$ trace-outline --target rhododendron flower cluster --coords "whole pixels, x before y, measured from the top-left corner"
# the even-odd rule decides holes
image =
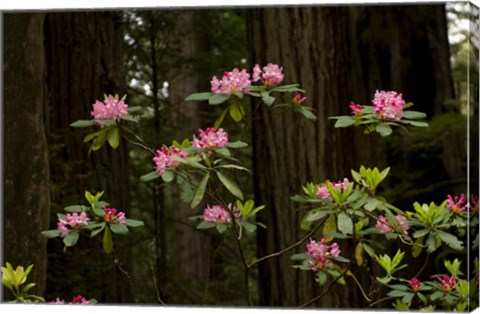
[[[316,194],[318,196],[322,199],[330,200],[333,198],[332,197],[326,185],[318,186],[318,190]],[[344,178],[343,181],[338,181],[337,183],[331,182],[331,183],[334,188],[340,188],[342,192],[344,192],[350,182],[347,178]],[[327,182],[330,182],[328,179]]]
[[[98,100],[93,104],[93,110],[91,114],[95,121],[97,125],[103,127],[103,120],[118,120],[120,116],[128,114],[128,106],[123,99],[118,99],[111,95],[109,95],[103,102]]]
[[[361,105],[357,104],[356,103],[352,101],[349,107],[355,115],[356,116],[361,116],[363,112],[363,107]]]
[[[301,105],[303,103],[307,100],[307,97],[302,95],[301,93],[297,93],[292,100],[293,104],[297,105]]]
[[[231,214],[221,205],[212,205],[214,206],[206,205],[208,206],[204,209],[203,220],[218,223],[232,223]],[[239,209],[232,204],[228,204],[228,209],[234,214],[235,220],[239,221],[241,215]]]
[[[188,157],[184,149],[180,149],[173,145],[169,148],[163,147],[156,151],[156,156],[152,159],[155,164],[155,170],[158,174],[162,175],[166,170],[171,169],[178,167],[180,163],[179,158],[186,158]]]
[[[312,267],[312,271],[316,272],[319,269],[324,269],[327,264],[331,263],[330,257],[337,258],[341,252],[337,243],[334,243],[330,245],[326,245],[326,239],[322,238],[320,244],[311,238],[310,241],[306,246],[307,250],[306,254],[315,258],[315,262],[309,260],[308,265]]]
[[[86,305],[91,304],[86,298],[80,295],[76,296],[76,298],[75,296],[69,304],[82,304]],[[56,300],[48,302],[50,303],[48,304],[65,304],[65,301],[58,298]]]
[[[447,195],[446,206],[452,213],[459,214],[468,210],[469,205],[466,201],[465,195],[461,194],[460,196],[454,196],[453,199],[451,195]]]
[[[59,218],[58,221],[57,225],[57,229],[59,232],[61,237],[63,238],[67,236],[69,234],[70,230],[67,226],[69,226],[73,228],[77,228],[79,226],[84,225],[88,225],[88,221],[90,221],[85,211],[83,211],[79,214],[77,213],[69,214],[71,213],[66,214],[66,219],[64,220]]]
[[[385,216],[383,215],[382,215],[378,217],[375,227],[379,230],[380,233],[389,233],[394,231],[392,227],[389,225],[387,220]],[[408,231],[409,227],[407,223],[405,221],[407,218],[401,215],[396,215],[395,217],[398,224],[403,230],[403,234],[408,234]]]
[[[107,222],[115,222],[115,221],[121,224],[126,224],[126,217],[124,212],[119,212],[114,208],[108,208],[105,206],[102,207],[102,208],[105,212],[104,220]]]
[[[478,197],[477,195],[471,195],[471,200],[470,204],[471,210],[473,213],[477,213],[479,208]]]
[[[408,283],[411,289],[415,292],[419,291],[421,286],[421,282],[416,278],[412,278],[412,279],[408,281]]]
[[[377,90],[372,101],[374,108],[374,112],[381,118],[385,120],[400,120],[403,116],[403,109],[405,102],[402,97],[402,94],[392,91],[379,91]]]
[[[256,82],[260,80],[263,80],[264,85],[268,88],[274,87],[279,85],[283,81],[284,77],[283,71],[283,67],[281,67],[276,64],[269,63],[261,69],[257,63],[253,69],[253,82]]]
[[[448,293],[449,292],[454,288],[456,282],[456,278],[453,276],[444,275],[443,277],[441,276],[436,277],[441,284],[443,291]]]
[[[251,84],[250,75],[245,69],[239,70],[238,68],[234,68],[231,72],[225,72],[221,80],[219,80],[215,75],[210,82],[211,84],[211,92],[219,94],[231,94],[237,92],[243,92],[248,93],[248,90],[244,89]]]
[[[205,130],[199,129],[198,131],[200,136],[200,140],[194,135],[192,144],[192,148],[201,149],[205,151],[209,151],[216,148],[220,148],[225,146],[228,142],[228,134],[220,127],[216,132],[214,128],[210,127]]]

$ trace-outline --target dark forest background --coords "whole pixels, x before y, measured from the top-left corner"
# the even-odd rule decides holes
[[[318,120],[312,123],[290,112],[260,110],[244,139],[250,147],[241,157],[253,172],[240,183],[247,197],[267,206],[257,219],[269,227],[247,238],[247,252],[250,259],[281,250],[304,236],[299,223],[303,214],[290,199],[305,183],[350,177],[350,170],[365,166],[392,167],[388,181],[383,186],[382,194],[399,208],[410,208],[414,202],[441,202],[450,194],[466,193],[467,187],[467,126],[470,126],[471,191],[478,191],[478,50],[472,43],[476,40],[467,36],[455,43],[449,43],[448,28],[454,20],[471,18],[474,7],[435,5],[269,7],[57,12],[3,13],[3,188],[3,259],[15,265],[35,265],[29,279],[38,284],[33,291],[49,300],[83,294],[102,303],[157,304],[162,300],[168,304],[199,305],[245,305],[242,290],[244,277],[231,235],[221,236],[211,230],[197,230],[188,217],[199,214],[182,201],[178,187],[157,182],[141,183],[138,177],[152,170],[151,156],[124,141],[116,151],[107,146],[89,156],[87,145],[83,143],[84,131],[68,127],[75,120],[89,119],[92,103],[105,94],[128,94],[127,104],[144,108],[142,120],[135,130],[154,148],[191,136],[197,129],[211,126],[223,109],[200,103],[186,103],[183,99],[191,93],[210,90],[210,78],[236,67],[250,69],[256,64],[277,63],[284,67],[286,83],[300,83],[307,92],[308,105],[315,109]],[[103,252],[100,239],[83,239],[65,254],[60,239],[45,240],[39,232],[56,227],[56,214],[68,205],[82,203],[85,190],[105,192],[105,199],[132,218],[145,221],[146,226],[115,240],[115,252],[108,255]],[[376,89],[398,91],[415,104],[414,110],[426,112],[431,127],[406,133],[399,131],[386,140],[374,135],[364,135],[361,129],[334,129],[329,116],[348,114],[350,101],[368,105]],[[305,250],[301,245],[296,250],[262,263],[250,274],[252,297],[255,305],[293,307],[303,304],[322,292],[311,276],[293,269],[289,255]],[[355,285],[337,287],[320,301],[309,305],[316,307],[368,307]],[[235,138],[242,128],[226,118],[224,128]],[[437,273],[444,256],[434,256],[430,272]],[[347,258],[353,255],[346,242],[341,250]],[[376,307],[391,307],[386,301]]]

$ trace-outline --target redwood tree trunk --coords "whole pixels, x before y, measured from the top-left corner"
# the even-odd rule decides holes
[[[43,44],[43,34],[44,14],[16,14],[10,13],[4,15],[4,63],[3,67],[4,87],[4,124],[3,169],[4,173],[3,228],[3,257],[2,266],[8,261],[14,268],[20,265],[27,267],[33,263],[34,267],[28,278],[28,282],[34,282],[38,285],[30,291],[34,294],[43,295],[45,291],[46,270],[47,266],[46,240],[39,235],[41,231],[48,229],[50,204],[48,151],[44,125],[45,67]]]
[[[262,109],[253,124],[254,162],[254,174],[256,202],[267,205],[258,219],[267,225],[267,230],[260,229],[258,239],[258,255],[262,256],[279,251],[306,235],[299,227],[303,212],[296,211],[297,204],[290,200],[291,196],[301,192],[301,186],[308,182],[320,182],[328,178],[335,180],[348,176],[352,163],[352,153],[348,130],[335,130],[326,117],[347,112],[349,98],[348,73],[345,42],[338,38],[344,38],[345,8],[323,7],[306,8],[257,9],[250,11],[249,30],[253,61],[260,64],[275,63],[283,65],[286,83],[299,83],[307,92],[308,104],[315,109],[318,120],[311,123],[301,116],[291,113],[282,113]],[[311,275],[293,269],[290,257],[294,252],[290,252],[259,265],[260,304],[275,306],[297,306],[303,304],[318,294],[319,290]],[[343,306],[359,306],[357,294],[346,295],[347,289],[334,288]],[[323,298],[318,304],[327,307],[336,306],[336,298]],[[303,244],[297,252],[305,251]]]
[[[83,137],[88,133],[83,129],[73,129],[68,125],[78,119],[91,119],[92,104],[97,99],[103,99],[103,94],[124,94],[125,90],[122,47],[123,35],[121,24],[121,14],[113,12],[48,13],[45,27],[48,73],[47,82],[49,94],[49,142],[52,153],[51,175],[52,183],[52,221],[56,212],[61,212],[63,207],[73,204],[85,204],[84,194],[87,190],[92,192],[105,191],[102,199],[109,202],[110,206],[125,212],[131,218],[128,155],[126,143],[122,141],[118,149],[113,150],[107,145],[98,151],[88,154],[89,144],[83,143]],[[106,255],[103,251],[99,237],[85,240],[62,256],[52,255],[49,271],[52,275],[49,282],[52,296],[59,295],[67,299],[79,293],[91,292],[87,297],[94,297],[101,302],[132,302],[135,297],[128,281],[115,263],[117,257],[122,267],[128,271],[129,257],[122,244],[129,241],[129,237],[114,237],[116,256]],[[48,243],[52,254],[61,252],[61,244],[52,240]],[[85,281],[90,276],[82,275],[93,272],[95,280]],[[66,284],[62,272],[71,276]]]

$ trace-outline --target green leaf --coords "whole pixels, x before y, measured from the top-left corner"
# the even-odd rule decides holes
[[[113,250],[113,242],[112,235],[109,228],[105,228],[104,234],[102,242],[104,251],[108,254]]]
[[[173,180],[175,177],[175,172],[172,170],[166,170],[161,176],[163,181],[168,183],[169,182],[173,181]]]
[[[126,219],[125,221],[127,226],[130,227],[139,227],[144,226],[144,222],[139,220],[130,219]]]
[[[385,137],[391,135],[392,131],[392,128],[387,124],[383,123],[376,126],[375,131],[379,133],[382,137]]]
[[[338,216],[337,225],[338,223],[338,230],[342,232],[342,233],[346,235],[349,234],[353,234],[353,224],[352,220],[348,215],[343,212],[341,212]]]
[[[100,149],[106,141],[107,139],[107,132],[103,132],[99,134],[96,136],[92,144],[91,149],[92,151],[96,151]]]
[[[411,235],[415,238],[419,238],[424,236],[430,232],[430,230],[428,229],[421,229],[416,231]]]
[[[257,228],[257,226],[253,224],[246,221],[242,221],[244,222],[241,222],[241,225],[249,232],[254,232]]]
[[[441,291],[437,291],[435,292],[430,295],[430,299],[433,301],[434,301],[444,296],[445,294],[445,293]]]
[[[100,208],[96,207],[95,208],[94,206],[93,211],[96,216],[102,217],[106,214],[104,210]]]
[[[91,232],[90,237],[94,237],[95,236],[105,229],[106,224],[107,223],[103,222],[101,223]]]
[[[457,250],[461,250],[465,247],[463,247],[463,243],[461,241],[460,242],[456,236],[446,232],[440,230],[436,230],[437,235],[441,238],[440,239],[453,249]]]
[[[240,122],[243,118],[245,113],[242,104],[237,102],[235,102],[230,106],[230,110],[229,111],[231,116],[235,122]]]
[[[301,111],[305,118],[306,118],[311,121],[316,121],[317,119],[316,115],[311,111],[305,108]]]
[[[216,95],[216,94],[209,92],[202,92],[200,93],[196,93],[192,94],[185,98],[185,101],[204,101],[209,100],[212,96]]]
[[[197,226],[197,229],[206,229],[210,228],[215,227],[216,224],[212,222],[208,221],[204,221],[200,222]]]
[[[94,120],[79,120],[75,122],[70,124],[71,127],[78,128],[84,128],[93,126],[95,124]]]
[[[342,128],[351,126],[355,124],[355,120],[352,117],[348,116],[340,116],[336,122],[334,126],[336,128]]]
[[[60,235],[59,231],[56,229],[52,230],[42,231],[41,234],[42,236],[48,238],[52,238],[59,237]]]
[[[77,232],[70,232],[63,240],[64,244],[68,247],[74,246],[77,242],[79,238],[79,233]]]
[[[229,99],[231,95],[227,94],[215,94],[208,99],[208,103],[211,105],[217,105],[222,103]]]
[[[108,129],[107,137],[108,135],[108,142],[113,149],[115,149],[119,146],[120,140],[120,136],[119,131],[117,127],[112,127]]]
[[[387,284],[391,281],[391,277],[376,277],[377,281],[379,281],[381,283],[386,285]]]
[[[127,226],[123,224],[117,223],[110,223],[109,226],[112,232],[118,234],[127,234],[128,232],[129,231]]]
[[[215,167],[218,168],[233,169],[245,171],[249,172],[250,170],[244,167],[232,164],[225,164],[227,165],[222,165]]]
[[[413,125],[411,126],[422,127],[427,127],[430,125],[426,122],[414,121],[404,121],[409,123],[407,124]]]
[[[224,233],[227,229],[227,225],[223,224],[216,224],[215,226],[218,232],[220,233]]]
[[[22,288],[22,293],[24,294],[28,292],[29,290],[35,286],[37,285],[34,283],[30,283],[26,285]]]
[[[220,148],[215,149],[215,152],[220,154],[223,155],[227,156],[231,156],[231,154],[227,147],[222,147]]]
[[[216,131],[220,126],[224,119],[226,114],[230,109],[231,108],[226,108],[215,122],[213,127]]]
[[[120,119],[127,121],[134,122],[134,123],[138,123],[140,119],[138,116],[133,116],[129,114],[127,115],[122,115],[121,114]]]
[[[133,107],[129,107],[128,110],[129,113],[133,113],[136,112],[141,111],[144,109],[140,106],[131,106]]]
[[[155,171],[154,171],[140,177],[140,180],[144,182],[153,180],[158,178],[161,176]]]
[[[408,119],[422,119],[427,117],[427,115],[425,113],[416,111],[403,111],[403,118]]]
[[[198,186],[193,199],[191,205],[192,208],[196,207],[202,200],[204,196],[205,191],[209,178],[210,174],[208,171],[205,176],[203,178]]]
[[[72,205],[64,208],[64,211],[71,212],[80,212],[84,211],[89,210],[89,207],[81,205]]]
[[[100,134],[104,132],[106,132],[109,130],[107,129],[104,129],[97,131],[86,135],[83,140],[85,143],[88,142],[99,135]]]
[[[242,148],[248,147],[248,144],[244,142],[240,141],[236,141],[234,142],[233,142],[226,144],[226,147],[231,148],[237,149]]]
[[[227,189],[229,191],[236,197],[241,200],[243,200],[243,194],[237,184],[231,179],[226,175],[222,173],[217,171],[217,176],[222,183]]]
[[[269,92],[264,91],[266,92],[261,92],[262,100],[266,105],[270,107],[274,102],[275,100],[275,98],[269,95]]]

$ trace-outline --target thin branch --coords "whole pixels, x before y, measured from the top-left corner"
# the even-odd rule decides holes
[[[367,295],[363,288],[358,280],[352,272],[350,272],[350,276],[352,277],[359,288],[363,296],[367,302],[371,302],[372,301]]]
[[[343,278],[348,271],[348,268],[346,268],[341,275],[329,283],[328,287],[318,296],[299,306],[299,308],[305,307],[313,303],[314,302],[319,300],[328,293],[333,285],[334,284],[342,278]]]
[[[150,260],[149,262],[152,273],[152,275],[156,293],[157,294],[157,298],[160,304],[165,305],[166,305],[162,299],[160,295],[160,291],[159,290],[157,281],[156,276],[153,265],[152,261]]]
[[[375,305],[384,301],[386,301],[395,297],[386,297],[381,299],[380,299],[370,304],[369,303],[369,307],[373,307]]]
[[[419,276],[423,271],[426,267],[428,263],[430,255],[431,254],[427,252],[424,263],[421,268],[417,273],[414,278],[420,277]]]
[[[132,280],[130,276],[126,270],[121,266],[120,261],[115,251],[113,251],[114,257],[114,262],[118,268],[127,278],[129,282],[134,300],[135,302],[135,297],[136,293],[134,285]]]
[[[267,259],[281,255],[294,248],[301,244],[314,234],[318,229],[323,224],[326,219],[326,216],[322,221],[315,226],[307,235],[297,242],[282,250],[278,252],[273,253],[260,258],[254,261],[249,264],[248,265],[249,268],[258,263]]]

